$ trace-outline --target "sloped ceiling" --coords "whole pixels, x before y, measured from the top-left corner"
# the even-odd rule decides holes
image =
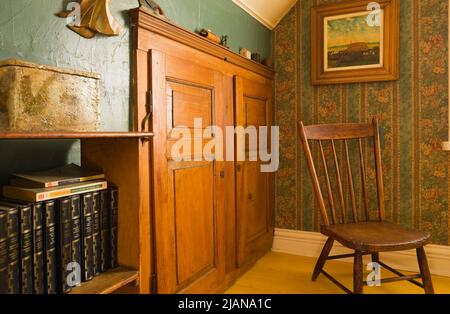
[[[280,21],[298,0],[232,0],[235,4],[239,6],[267,27],[272,30]]]

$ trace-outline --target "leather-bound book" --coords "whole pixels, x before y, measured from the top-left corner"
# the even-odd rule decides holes
[[[119,199],[119,192],[117,187],[110,187],[109,192],[110,190],[110,245],[111,263],[110,261],[111,268],[115,268],[119,266],[118,263],[118,221]]]
[[[21,266],[21,288],[22,294],[33,294],[33,215],[33,209],[32,205],[19,205],[20,225],[20,230]]]
[[[34,294],[43,294],[45,291],[44,268],[45,259],[44,248],[44,203],[35,203],[33,206],[33,290]]]
[[[75,262],[79,265],[81,270],[82,262],[82,250],[81,227],[81,207],[80,196],[72,196],[71,199],[71,204],[72,236],[72,255],[71,262]],[[77,279],[81,281],[81,278],[77,278]]]
[[[0,206],[0,294],[8,294],[8,247],[7,243],[8,237],[8,215],[6,211],[1,210]]]
[[[18,187],[39,188],[50,188],[68,185],[102,179],[106,176],[101,173],[88,170],[74,164],[70,164],[65,166],[41,171],[18,174],[14,174],[10,181],[11,185]]]
[[[44,272],[45,292],[48,294],[54,294],[58,293],[57,277],[56,264],[56,230],[55,201],[48,201],[44,203],[44,211],[45,215],[44,224],[44,239],[45,237],[44,246],[45,257]]]
[[[82,220],[82,238],[83,250],[82,273],[82,277],[83,281],[87,281],[91,280],[94,276],[93,263],[93,223],[94,225],[93,216],[93,197],[92,193],[88,193],[81,196]]]
[[[20,249],[19,244],[20,240],[19,231],[19,212],[17,207],[5,205],[0,204],[0,210],[4,213],[6,213],[7,218],[7,257],[8,261],[7,272],[7,294],[21,294],[20,281]]]
[[[20,280],[20,293],[25,294],[33,294],[33,205],[28,203],[23,203],[19,201],[2,200],[0,203],[6,206],[18,208],[19,222],[19,258]]]
[[[71,262],[72,252],[72,228],[71,224],[72,220],[71,209],[72,209],[71,198],[63,198],[58,200],[57,201],[57,209],[56,213],[57,229],[57,267],[58,289],[58,293],[65,293],[70,292],[71,288],[67,283],[67,278],[69,274],[68,267]]]
[[[93,266],[94,276],[100,275],[101,270],[101,220],[100,211],[101,209],[100,193],[101,192],[97,191],[92,193],[93,197]]]
[[[109,201],[109,190],[100,191],[100,210],[101,232],[101,256],[100,261],[101,259],[100,271],[103,272],[110,268],[110,231],[109,206],[110,208]]]

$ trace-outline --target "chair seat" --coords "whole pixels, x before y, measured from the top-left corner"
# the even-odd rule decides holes
[[[336,240],[343,245],[353,250],[364,252],[373,252],[394,251],[414,249],[426,245],[430,239],[430,235],[422,231],[406,228],[396,224],[385,222],[360,222],[362,223],[344,224],[339,224],[321,227],[321,233]]]

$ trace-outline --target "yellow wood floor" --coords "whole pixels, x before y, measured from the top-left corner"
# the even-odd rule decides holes
[[[339,294],[344,292],[341,290],[321,274],[316,282],[311,282],[311,275],[317,259],[311,258],[271,252],[264,257],[251,269],[232,286],[226,293],[229,294]],[[364,293],[369,294],[418,294],[423,293],[422,289],[408,282],[398,282],[394,283],[384,284],[380,287],[364,287]],[[352,287],[352,264],[350,263],[335,261],[327,261],[324,269],[345,285],[350,288]],[[433,276],[433,282],[436,294],[450,294],[450,277]],[[383,278],[396,276],[386,270],[382,269],[382,276]]]

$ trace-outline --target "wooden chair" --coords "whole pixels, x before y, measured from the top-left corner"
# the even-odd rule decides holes
[[[305,126],[299,121],[299,130],[312,180],[314,191],[322,219],[321,233],[328,237],[327,241],[315,267],[312,278],[313,282],[322,274],[346,292],[358,294],[363,293],[363,287],[368,284],[363,278],[363,255],[371,255],[372,261],[399,276],[392,278],[382,279],[380,283],[386,283],[406,280],[424,289],[426,294],[433,294],[434,292],[424,247],[430,241],[430,235],[421,231],[409,229],[386,221],[379,129],[378,119],[374,119],[373,123],[359,124],[338,124]],[[416,248],[420,274],[407,276],[383,263],[379,259],[379,252],[410,250]],[[375,220],[370,218],[366,170],[363,148],[363,140],[373,140],[377,192],[377,216]],[[340,283],[329,274],[323,270],[326,261],[339,259],[354,257],[353,292]],[[349,155],[349,145],[350,141],[356,141],[359,148],[359,158],[361,182],[361,198],[364,208],[364,219],[358,216],[353,175]],[[326,208],[311,150],[308,140],[318,141],[318,153],[323,167],[323,171],[326,183],[327,202],[329,206],[329,212]],[[345,172],[348,179],[348,186],[352,217],[352,222],[347,215],[342,177],[337,156],[336,141],[342,141],[345,168]],[[332,157],[332,164],[336,178],[337,191],[333,193],[329,170],[324,148],[325,142],[329,143]],[[334,240],[354,251],[354,254],[329,256]],[[337,195],[338,205],[336,206],[333,195]],[[422,279],[422,283],[415,279]],[[336,211],[339,206],[340,212]]]

